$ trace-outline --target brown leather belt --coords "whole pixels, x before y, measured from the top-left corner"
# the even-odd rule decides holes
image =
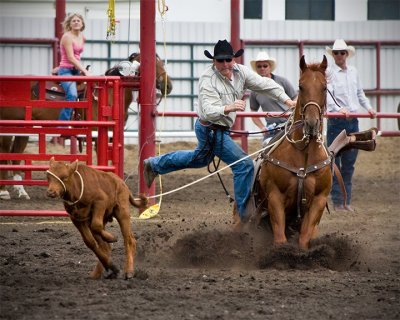
[[[203,120],[199,118],[199,121],[201,125],[208,127],[213,130],[221,130],[226,131],[224,130],[229,130],[229,127],[217,124],[212,123],[208,121]]]

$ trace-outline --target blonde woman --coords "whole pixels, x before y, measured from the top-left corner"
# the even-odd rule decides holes
[[[82,32],[85,28],[85,23],[83,17],[79,13],[68,14],[63,23],[64,34],[61,39],[60,43],[61,59],[58,70],[58,75],[63,76],[85,75],[86,76],[90,75],[88,70],[85,69],[81,64],[80,57],[84,48],[85,38]],[[66,101],[76,101],[78,96],[76,82],[60,82],[66,94]],[[60,113],[59,120],[70,120],[72,115],[72,108],[63,108]]]

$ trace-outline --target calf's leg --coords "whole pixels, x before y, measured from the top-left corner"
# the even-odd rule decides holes
[[[121,232],[123,236],[124,240],[125,252],[125,265],[124,267],[125,279],[129,279],[133,278],[134,274],[135,259],[136,251],[136,241],[133,234],[131,226],[129,211],[129,206],[125,206],[119,209],[115,209],[114,212],[116,218],[120,226]]]
[[[90,278],[95,279],[100,279],[103,274],[104,269],[103,265],[99,260],[91,273],[90,274]],[[95,237],[98,244],[105,252],[107,252],[108,257],[111,258],[111,245],[103,240],[101,237],[95,236],[97,237]],[[117,269],[116,276],[119,272]],[[107,274],[105,274],[105,277],[107,277]]]
[[[110,255],[111,248],[102,244],[102,239],[99,238],[102,236],[98,236],[98,240],[97,242],[91,231],[88,222],[84,222],[76,221],[72,220],[74,224],[80,232],[85,244],[94,252],[99,260],[106,271],[106,278],[116,278],[119,272],[118,268],[113,264]],[[95,277],[98,276],[99,268],[97,265],[91,275]]]
[[[105,230],[104,224],[105,206],[102,202],[98,202],[94,207],[92,211],[92,219],[90,228],[94,234],[101,236],[103,240],[109,243],[112,243],[117,241],[117,237]]]

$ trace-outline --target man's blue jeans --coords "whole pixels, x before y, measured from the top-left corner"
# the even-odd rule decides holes
[[[66,97],[65,101],[77,101],[78,95],[76,82],[71,82],[67,81],[69,82],[62,82],[60,83],[64,90]],[[78,75],[80,74],[79,70],[75,69],[65,68],[59,68],[58,75],[61,76],[73,76]],[[67,121],[71,119],[73,109],[71,108],[63,108],[60,113],[59,118],[59,120],[67,120]]]
[[[352,190],[352,178],[354,173],[356,160],[358,153],[358,149],[349,149],[338,154],[334,160],[342,175],[347,195],[346,202],[349,206],[351,202]],[[345,129],[347,134],[359,131],[358,118],[352,118],[348,120],[344,118],[328,118],[327,135],[327,142],[329,146],[340,132]],[[341,205],[343,202],[343,196],[337,179],[335,175],[333,182],[331,193],[331,198],[334,205]]]
[[[198,119],[195,124],[195,133],[198,140],[198,144],[195,150],[179,151],[172,152],[156,157],[149,158],[153,171],[159,174],[164,174],[175,171],[188,168],[199,168],[207,166],[211,162],[215,155],[228,165],[248,155],[242,150],[238,144],[234,142],[230,136],[228,131],[216,130],[211,130],[209,127],[201,125]],[[239,212],[240,217],[243,219],[245,214],[246,203],[250,195],[254,169],[253,162],[249,157],[232,166],[235,199]],[[214,145],[211,141],[215,141]]]

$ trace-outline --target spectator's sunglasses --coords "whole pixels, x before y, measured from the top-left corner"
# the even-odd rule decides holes
[[[340,54],[341,55],[346,55],[347,53],[347,51],[333,51],[333,54],[336,55]]]

